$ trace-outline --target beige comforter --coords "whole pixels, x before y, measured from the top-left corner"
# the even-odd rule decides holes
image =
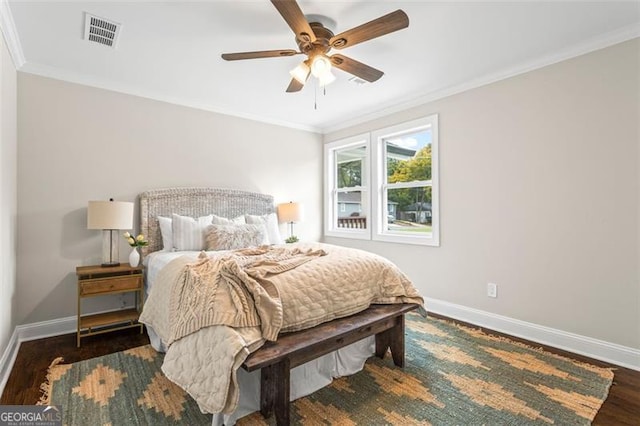
[[[181,258],[173,261],[160,273],[146,303],[140,320],[153,328],[168,348],[162,369],[168,378],[186,390],[198,403],[203,412],[229,413],[235,410],[239,398],[235,373],[250,353],[256,350],[267,340],[274,340],[279,332],[299,330],[364,310],[372,303],[417,303],[423,306],[423,300],[409,280],[395,265],[383,258],[364,251],[323,244],[299,244],[294,246],[241,250],[216,258],[202,257],[196,262]]]

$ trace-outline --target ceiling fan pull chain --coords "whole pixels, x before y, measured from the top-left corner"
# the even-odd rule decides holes
[[[314,110],[317,110],[317,84],[315,84],[314,87]]]

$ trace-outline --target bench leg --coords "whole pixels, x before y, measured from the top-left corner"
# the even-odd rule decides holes
[[[275,382],[273,370],[273,366],[269,366],[261,368],[261,378],[260,401],[260,409],[261,413],[265,419],[269,418],[273,414],[275,391]]]
[[[389,329],[375,335],[375,355],[380,358],[383,359],[389,347],[389,333],[392,329]]]
[[[275,410],[276,424],[279,426],[288,426],[290,423],[290,363],[287,358],[278,363],[261,369],[261,414],[268,419]]]
[[[383,332],[376,335],[376,348],[375,352],[376,356],[383,358],[389,347],[391,349],[392,357],[395,365],[402,368],[404,367],[405,343],[405,328],[404,315],[400,315],[395,318],[395,325],[391,328]]]

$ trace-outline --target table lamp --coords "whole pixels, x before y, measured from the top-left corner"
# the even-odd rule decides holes
[[[89,201],[87,213],[87,229],[103,229],[102,262],[101,266],[108,267],[119,266],[119,246],[118,235],[120,230],[133,228],[133,215],[134,203],[130,202],[115,201],[111,199],[108,201]]]
[[[289,202],[277,205],[277,212],[278,218],[280,223],[289,223],[290,227],[290,235],[286,242],[295,242],[299,240],[294,236],[293,231],[293,223],[301,221],[302,217],[302,207],[300,203]]]

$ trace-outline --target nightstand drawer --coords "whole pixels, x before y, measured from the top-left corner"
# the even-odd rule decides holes
[[[106,293],[113,293],[123,291],[128,291],[140,289],[142,284],[142,277],[138,275],[138,276],[113,277],[106,279],[83,280],[79,283],[80,289],[80,296],[94,295]]]

